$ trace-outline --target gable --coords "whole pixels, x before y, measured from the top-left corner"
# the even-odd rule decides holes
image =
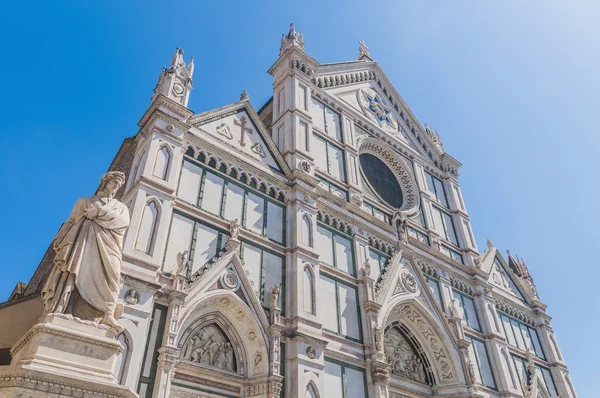
[[[394,136],[406,145],[415,150],[419,151],[417,144],[409,135],[406,127],[401,120],[400,116],[383,94],[375,82],[372,81],[343,87],[325,89],[329,92],[367,118],[373,126],[381,129]]]
[[[494,256],[492,266],[490,272],[490,276],[488,281],[501,290],[523,301],[526,301],[523,295],[508,273],[506,268],[504,262],[499,259],[498,256]]]
[[[281,168],[276,161],[271,149],[265,140],[257,126],[245,110],[241,109],[234,113],[218,119],[210,121],[198,127],[203,131],[224,142],[236,150],[249,156],[256,161],[267,165],[273,169],[282,172]]]

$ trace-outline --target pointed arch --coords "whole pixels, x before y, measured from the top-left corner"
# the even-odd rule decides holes
[[[309,215],[305,213],[301,218],[301,243],[310,247],[313,247],[313,234],[312,223]]]
[[[163,144],[158,148],[153,169],[153,175],[161,179],[166,181],[170,170],[171,161],[172,157],[172,151],[169,145]]]
[[[305,264],[303,271],[303,307],[304,311],[309,313],[315,315],[315,308],[316,310],[315,301],[315,276],[312,268],[309,264]]]
[[[150,255],[152,255],[156,238],[161,211],[161,205],[157,198],[151,198],[147,200],[143,210],[138,229],[138,233],[136,238],[135,249]]]
[[[320,396],[317,388],[313,381],[310,381],[307,385],[305,391],[305,398],[319,398]]]
[[[129,363],[131,358],[132,346],[133,341],[130,335],[126,329],[115,338],[122,344],[123,350],[119,355],[117,359],[116,370],[116,381],[120,384],[124,386],[127,375],[127,371],[129,367]]]
[[[182,309],[178,326],[177,346],[181,351],[182,358],[185,358],[187,344],[191,343],[191,337],[203,327],[215,323],[225,332],[234,349],[237,367],[236,374],[250,378],[254,377],[267,376],[269,371],[268,356],[269,339],[266,330],[268,326],[268,320],[264,314],[255,312],[261,304],[256,297],[247,297],[251,303],[247,303],[237,294],[230,290],[219,290],[204,291],[210,286],[200,283],[195,285]],[[247,295],[251,288],[246,278],[242,275],[241,295]],[[231,370],[223,372],[231,374]]]
[[[496,312],[492,306],[492,304],[491,303],[487,303],[486,307],[488,311],[489,315],[489,317],[493,319],[493,321],[492,323],[495,329],[495,331],[499,332],[501,331],[500,326],[498,323]]]
[[[436,384],[435,376],[429,360],[419,342],[411,331],[404,323],[396,321],[386,327],[384,334],[385,350],[386,356],[391,366],[391,372],[405,378],[415,381],[432,385]]]
[[[514,388],[517,388],[516,380],[511,367],[508,355],[504,347],[502,347],[500,351],[501,353],[501,359],[509,375],[509,378],[511,382],[511,386]]]
[[[417,342],[429,362],[436,385],[453,385],[465,383],[460,357],[449,330],[439,317],[440,313],[436,312],[437,316],[421,302],[413,297],[397,295],[384,301],[378,319],[378,323],[384,331],[391,325],[404,325],[406,333],[410,332],[412,338]]]

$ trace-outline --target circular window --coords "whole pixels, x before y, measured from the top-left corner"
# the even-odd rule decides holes
[[[359,154],[360,165],[364,175],[368,183],[378,196],[389,205],[394,208],[401,208],[403,203],[403,197],[401,188],[395,175],[385,163],[376,156],[368,153]]]

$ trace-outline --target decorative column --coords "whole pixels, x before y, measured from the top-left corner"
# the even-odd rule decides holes
[[[447,309],[448,311],[448,321],[455,336],[460,357],[465,376],[466,383],[472,393],[476,388],[476,371],[475,366],[469,357],[468,349],[471,344],[465,337],[462,321],[463,319],[464,313],[458,302],[458,299],[453,297],[450,302]]]
[[[270,291],[272,303],[270,311],[270,325],[268,329],[269,339],[270,344],[269,351],[269,375],[267,398],[279,398],[281,391],[283,378],[281,375],[281,355],[280,351],[281,345],[281,334],[284,328],[283,324],[281,322],[281,310],[279,307],[279,297],[281,290],[279,286],[275,285]]]
[[[386,398],[389,396],[388,389],[390,371],[389,364],[386,362],[384,350],[384,343],[382,326],[378,324],[378,315],[382,305],[376,302],[374,287],[374,281],[371,277],[371,265],[367,256],[360,270],[361,276],[359,283],[359,287],[363,304],[364,318],[363,329],[366,343],[367,356],[371,371],[372,384],[374,384],[374,397],[379,398]]]
[[[163,339],[163,346],[158,350],[159,354],[156,378],[153,397],[158,398],[168,398],[170,394],[171,383],[180,357],[180,351],[176,344],[176,340],[179,329],[179,313],[184,300],[187,295],[184,291],[186,277],[185,276],[188,266],[187,252],[178,254],[178,268],[172,280],[172,291],[169,296],[169,307],[167,315],[167,325]]]

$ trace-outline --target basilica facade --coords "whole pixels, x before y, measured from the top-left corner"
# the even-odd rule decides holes
[[[245,90],[237,102],[198,114],[187,108],[194,71],[193,57],[187,64],[180,48],[160,74],[150,106],[138,123],[139,132],[124,141],[109,169],[126,175],[117,197],[128,207],[131,221],[123,240],[117,340],[122,347],[113,367],[115,383],[144,398],[240,397],[413,398],[425,396],[571,398],[577,397],[543,303],[523,259],[499,252],[489,240],[483,252],[477,247],[458,179],[461,164],[447,153],[436,130],[417,119],[361,41],[357,61],[322,64],[306,53],[303,36],[292,27],[281,39],[280,56],[267,72],[273,77],[273,97],[257,111]],[[0,335],[0,391],[13,380],[3,376],[23,339],[42,314],[41,293],[52,268],[55,252],[50,248],[31,280],[16,287],[8,302],[0,305],[1,322],[18,319]]]

